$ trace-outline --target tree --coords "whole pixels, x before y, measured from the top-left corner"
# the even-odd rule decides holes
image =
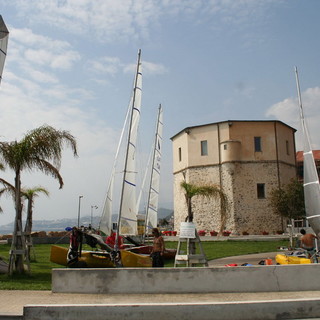
[[[285,218],[292,219],[300,219],[306,216],[305,212],[304,195],[303,185],[296,179],[292,179],[289,184],[286,185],[282,188],[277,188],[272,190],[271,193],[270,203],[273,209],[274,213],[279,215]]]
[[[159,219],[159,226],[165,227],[169,225],[169,223],[167,219],[165,218],[161,219]]]
[[[40,194],[38,193],[43,193],[47,196],[49,196],[49,192],[44,188],[39,186],[40,187],[36,187],[29,189],[23,190],[22,192],[23,196],[27,199],[28,202],[27,207],[27,215],[25,227],[24,231],[26,235],[30,237],[30,236],[32,232],[33,209],[34,202],[34,198],[38,196]],[[26,247],[27,252],[26,253],[30,260],[30,247],[28,244]]]
[[[0,177],[0,182],[2,183],[4,187],[0,189],[0,197],[5,194],[9,194],[13,196],[14,199],[14,197],[15,191],[13,186],[8,182],[5,180],[1,178]],[[0,212],[3,212],[2,208],[0,206]]]
[[[66,145],[72,149],[74,156],[77,156],[76,139],[67,131],[63,131],[57,130],[50,126],[45,125],[30,131],[18,142],[17,141],[9,142],[0,142],[0,162],[4,164],[14,171],[15,175],[15,212],[16,210],[12,245],[10,253],[9,270],[11,274],[14,268],[19,274],[25,272],[24,267],[24,254],[21,254],[25,247],[24,239],[22,231],[22,210],[21,171],[26,170],[31,171],[35,169],[39,170],[48,175],[49,173],[54,178],[58,180],[61,189],[63,186],[63,180],[59,172],[61,161],[63,147]]]
[[[7,181],[2,178],[0,178],[0,182],[4,187],[0,189],[0,197],[5,194],[9,194],[14,195],[14,187]],[[5,168],[3,164],[1,162],[0,164],[0,170],[4,170]],[[1,212],[2,214],[3,210],[0,205],[0,214]]]
[[[207,185],[199,186],[182,181],[181,186],[184,190],[187,207],[188,214],[185,221],[191,222],[193,221],[192,198],[197,195],[210,198],[217,198],[220,200],[221,216],[221,227],[220,225],[221,233],[224,228],[226,213],[228,205],[227,197],[221,190],[218,186],[212,185]]]

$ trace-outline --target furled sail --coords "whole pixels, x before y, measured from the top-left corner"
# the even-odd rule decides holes
[[[137,67],[133,92],[133,97],[131,103],[130,125],[129,126],[128,138],[125,161],[124,172],[122,186],[120,205],[117,228],[117,234],[126,235],[137,235],[137,216],[138,212],[136,194],[136,177],[137,173],[136,168],[136,147],[141,108],[142,88],[141,57],[141,52],[139,49]]]
[[[0,83],[2,79],[3,68],[4,70],[4,65],[6,57],[7,51],[8,42],[9,32],[7,28],[1,15],[0,16]]]
[[[298,74],[297,67],[295,67],[296,83],[297,87],[300,115],[301,124],[303,133],[303,145],[304,149],[303,153],[304,157],[303,163],[304,185],[304,193],[305,203],[306,217],[308,221],[314,232],[318,235],[320,234],[320,191],[319,180],[312,150],[310,138],[303,110],[302,103],[299,80]]]
[[[158,112],[157,123],[156,129],[155,138],[153,149],[153,159],[151,175],[147,207],[146,218],[146,234],[150,233],[150,229],[157,227],[158,217],[158,203],[159,199],[160,177],[160,170],[162,146],[162,141],[163,119],[163,110],[160,104]]]

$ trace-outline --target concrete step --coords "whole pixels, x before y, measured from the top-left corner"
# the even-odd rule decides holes
[[[231,320],[248,320],[293,319],[316,318],[320,317],[320,299],[294,299],[290,300],[248,301],[216,302],[166,303],[152,303],[93,305],[56,305],[24,306],[24,320],[54,320],[59,319],[64,320],[79,319],[102,320],[121,320],[125,319],[132,320],[173,320],[177,319],[182,320]]]

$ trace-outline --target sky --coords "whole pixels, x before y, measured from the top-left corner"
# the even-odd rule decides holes
[[[280,120],[297,129],[296,138],[297,150],[301,150],[301,133],[294,70],[294,66],[298,66],[304,110],[314,149],[320,148],[320,137],[317,128],[320,118],[320,0],[173,0],[0,0],[0,12],[10,32],[7,55],[0,87],[0,141],[19,140],[29,131],[45,124],[60,130],[68,130],[77,140],[79,158],[75,158],[67,148],[63,153],[60,172],[64,180],[64,187],[60,191],[57,181],[41,173],[23,173],[22,185],[27,188],[43,185],[50,193],[49,197],[42,195],[35,199],[34,220],[44,219],[77,218],[80,194],[81,198],[81,215],[100,215],[126,110],[130,99],[138,50],[142,51],[143,86],[140,130],[141,152],[147,156],[153,139],[156,115],[159,104],[163,106],[164,114],[160,199],[160,207],[173,209],[172,147],[170,138],[186,127],[229,120]],[[13,199],[1,197],[0,204],[4,212],[0,216],[0,226],[12,222],[14,218]],[[13,183],[15,175],[8,169],[0,175]]]

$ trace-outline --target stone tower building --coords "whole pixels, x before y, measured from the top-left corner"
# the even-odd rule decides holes
[[[184,180],[189,183],[204,185],[212,184],[219,185],[227,196],[229,205],[225,224],[222,223],[219,200],[195,196],[192,200],[194,216],[194,221],[198,230],[217,231],[221,229],[228,230],[235,234],[246,232],[250,234],[260,234],[264,231],[271,233],[282,230],[286,227],[281,218],[273,213],[269,201],[270,194],[272,189],[288,183],[292,178],[296,177],[295,142],[294,134],[296,130],[280,121],[230,121],[226,121],[185,128],[171,138],[173,145],[174,201],[174,217],[175,229],[179,231],[180,223],[184,221],[187,215],[186,201],[180,183]]]

